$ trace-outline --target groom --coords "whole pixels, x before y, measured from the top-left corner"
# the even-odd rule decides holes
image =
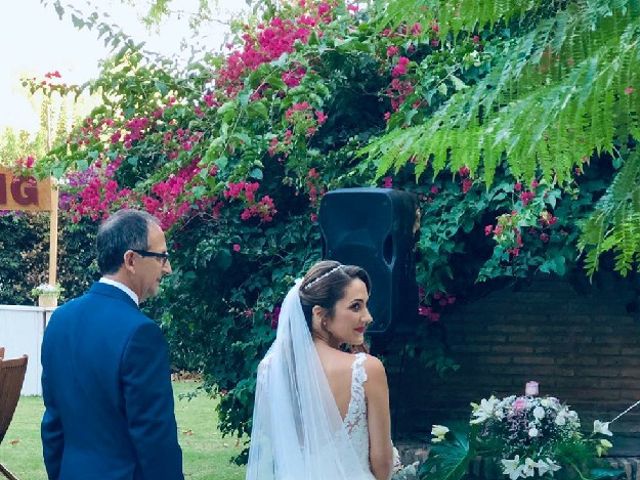
[[[42,346],[42,383],[45,408],[41,429],[44,459],[49,480],[183,480],[181,451],[178,444],[167,345],[159,327],[139,310],[138,304],[157,293],[162,276],[172,273],[164,234],[156,219],[147,213],[134,210],[120,210],[100,225],[97,236],[98,264],[102,277],[86,294],[56,309],[46,329]]]

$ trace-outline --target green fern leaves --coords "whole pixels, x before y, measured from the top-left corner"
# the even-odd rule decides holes
[[[428,170],[435,175],[446,169],[455,172],[463,165],[469,167],[472,175],[491,185],[497,169],[504,160],[515,177],[528,181],[541,175],[550,184],[569,185],[577,168],[592,157],[605,155],[619,159],[624,164],[607,193],[584,224],[578,248],[584,253],[587,271],[591,275],[598,269],[600,256],[606,252],[614,252],[616,271],[625,276],[640,259],[640,155],[633,151],[640,140],[640,2],[636,0],[571,0],[563,2],[536,0],[420,0],[416,8],[416,0],[392,0],[384,12],[382,27],[391,29],[419,22],[438,26],[436,33],[451,57],[455,57],[457,47],[476,33],[486,40],[482,54],[490,59],[478,70],[461,61],[449,69],[466,87],[456,90],[429,112],[421,123],[398,128],[394,126],[360,152],[377,167],[378,176],[401,169],[409,162],[414,163],[417,180]],[[429,79],[431,61],[428,54],[417,68],[416,85],[443,83],[447,78]]]
[[[548,179],[562,183],[570,179],[573,169],[594,153],[614,153],[614,145],[627,143],[629,136],[637,138],[640,131],[640,8],[635,1],[572,1],[564,9],[543,8],[542,2],[498,2],[483,0],[473,2],[475,6],[463,9],[464,2],[439,2],[435,11],[449,11],[448,3],[460,7],[458,20],[445,16],[449,22],[469,28],[487,23],[508,22],[514,15],[536,12],[529,20],[538,19],[530,29],[523,28],[520,37],[495,43],[503,48],[494,55],[488,73],[469,88],[456,92],[424,123],[400,130],[394,128],[362,151],[377,165],[379,176],[392,169],[398,170],[410,160],[419,164],[416,174],[421,175],[430,161],[435,174],[447,167],[453,171],[465,163],[475,172],[482,165],[484,178],[490,184],[498,158],[505,152],[510,167],[516,176],[531,179],[540,171]],[[480,15],[484,4],[492,4],[486,10],[497,16],[492,21]],[[391,11],[406,1],[398,0],[389,7]]]
[[[581,251],[586,252],[585,261],[587,272],[590,276],[598,270],[600,257],[603,253],[611,251],[615,256],[615,270],[625,277],[637,265],[640,258],[640,153],[634,152],[625,162],[604,196],[600,199],[593,214],[583,225],[582,234],[578,245]]]

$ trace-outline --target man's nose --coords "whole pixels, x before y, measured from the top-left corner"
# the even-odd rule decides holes
[[[168,258],[166,262],[163,266],[163,270],[162,268],[164,274],[167,275],[171,274],[172,272],[171,264],[169,259]]]

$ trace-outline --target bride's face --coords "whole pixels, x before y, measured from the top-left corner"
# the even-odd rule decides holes
[[[340,343],[344,343],[352,345],[362,345],[364,342],[364,334],[368,326],[373,320],[367,308],[367,303],[369,297],[365,283],[361,280],[356,278],[352,280],[345,289],[344,295],[336,304],[334,310],[334,314],[332,318],[327,319],[327,328],[335,339]]]

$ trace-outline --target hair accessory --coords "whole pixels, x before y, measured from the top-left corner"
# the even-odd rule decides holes
[[[329,276],[333,273],[347,266],[340,264],[332,269],[316,278],[310,282],[306,285],[301,288],[304,290],[306,290],[318,282],[325,278]]]

